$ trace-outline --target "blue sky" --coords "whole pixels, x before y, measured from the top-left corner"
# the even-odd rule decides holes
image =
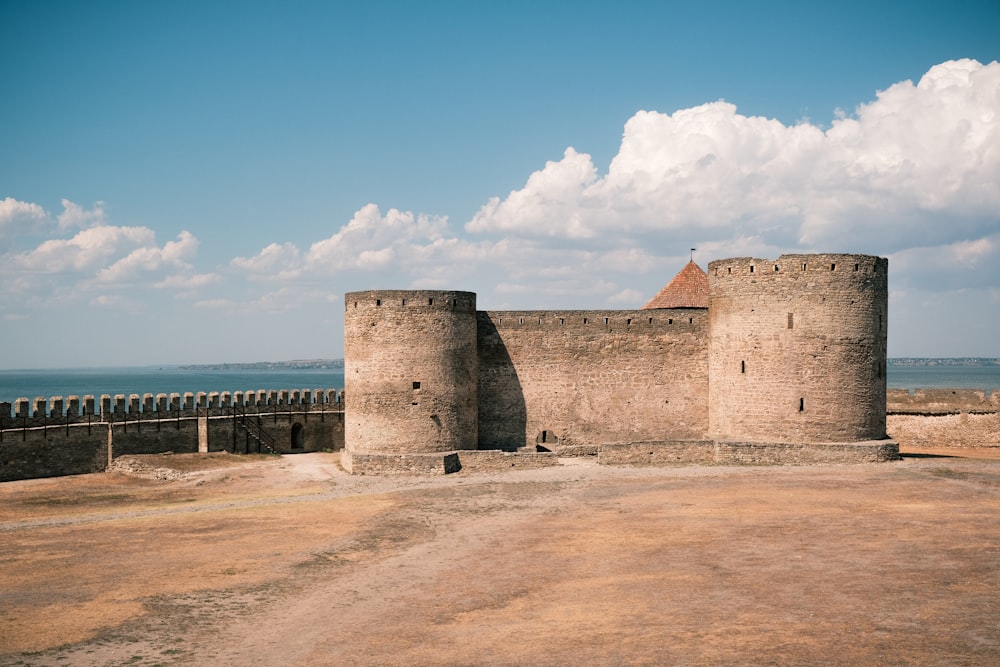
[[[783,252],[859,252],[890,257],[890,356],[1000,356],[1000,5],[996,1],[939,3],[397,2],[4,2],[0,14],[0,368],[226,362],[342,356],[343,293],[368,288],[444,288],[476,291],[481,309],[640,307],[684,265],[693,246],[700,264],[730,256],[776,257]]]

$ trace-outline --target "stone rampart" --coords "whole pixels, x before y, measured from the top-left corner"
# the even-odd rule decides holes
[[[279,452],[338,450],[343,448],[343,391],[332,390],[259,390],[244,392],[206,392],[165,395],[102,396],[99,402],[87,395],[82,402],[72,395],[67,402],[58,397],[0,403],[0,481],[104,471],[110,459],[125,454],[148,454],[169,452],[226,451],[236,452],[269,451],[260,438],[265,438]],[[255,438],[250,432],[265,434]]]
[[[600,443],[703,437],[707,429],[708,406],[707,315],[706,309],[656,309],[631,311],[610,310],[570,311],[495,311],[478,313],[479,383],[479,449],[515,450],[526,446],[555,452]]]
[[[917,389],[912,390],[904,389],[889,389],[887,400],[887,429],[891,437],[899,443],[904,452],[909,447],[927,448],[942,447],[1000,447],[1000,390],[995,389],[989,393],[984,390],[960,389]]]
[[[887,393],[887,414],[944,414],[964,412],[994,412],[1000,409],[1000,391],[995,390],[989,394],[984,390],[968,389],[917,388],[911,392],[909,389],[889,389]]]

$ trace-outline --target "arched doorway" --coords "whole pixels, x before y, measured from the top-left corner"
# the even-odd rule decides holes
[[[305,446],[305,437],[304,428],[301,423],[296,423],[292,425],[291,434],[291,448],[294,450],[302,450]]]
[[[550,452],[555,451],[555,447],[557,446],[559,439],[555,432],[548,430],[542,430],[536,437],[536,452]]]

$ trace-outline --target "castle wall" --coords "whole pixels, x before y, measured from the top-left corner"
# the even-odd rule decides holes
[[[0,481],[100,472],[107,468],[110,430],[111,455],[198,452],[200,415],[204,417],[209,451],[258,452],[258,442],[247,439],[246,429],[238,425],[237,419],[245,414],[249,419],[260,420],[260,428],[274,440],[276,450],[286,453],[343,449],[343,393],[331,390],[261,391],[235,392],[217,392],[164,396],[103,396],[97,401],[90,395],[80,401],[74,395],[65,402],[62,397],[20,399],[14,404],[0,402]]]
[[[961,389],[917,389],[912,392],[906,389],[889,389],[887,401],[887,429],[890,437],[898,442],[903,453],[910,447],[1000,447],[1000,391],[995,389],[988,394],[984,390]]]
[[[861,255],[815,254],[782,256],[777,260],[738,257],[709,263],[710,302],[709,353],[709,433],[714,438],[755,442],[850,442],[885,439],[887,295],[887,259]]]
[[[703,309],[657,309],[632,311],[499,311],[478,313],[479,385],[479,449],[513,449],[526,446],[554,451],[609,443],[705,437],[708,421],[707,312]]]
[[[351,402],[345,429],[345,447],[352,452],[381,452],[404,453],[437,452],[476,448],[477,418],[477,370],[475,293],[454,291],[368,291],[348,293],[345,297],[345,390]]]

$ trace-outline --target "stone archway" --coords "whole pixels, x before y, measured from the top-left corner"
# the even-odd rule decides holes
[[[553,452],[558,444],[559,440],[558,436],[554,431],[546,429],[539,432],[539,433],[536,437],[536,452]]]
[[[294,423],[291,429],[291,450],[303,450],[305,447],[305,433],[303,425],[300,423]]]

